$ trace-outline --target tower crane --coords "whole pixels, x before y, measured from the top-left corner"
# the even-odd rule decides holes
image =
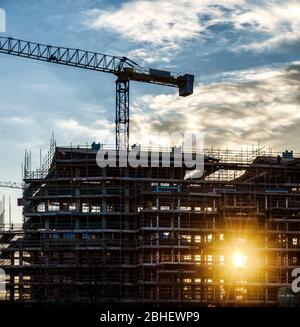
[[[47,45],[16,39],[9,37],[0,37],[0,53],[57,64],[113,74],[117,76],[116,83],[116,150],[127,150],[129,146],[129,85],[130,81],[134,81],[155,84],[172,87],[179,88],[179,96],[190,96],[193,92],[194,76],[189,74],[178,75],[167,71],[143,68],[133,61],[125,57],[118,57],[84,50]]]

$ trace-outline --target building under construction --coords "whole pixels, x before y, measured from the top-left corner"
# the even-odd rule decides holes
[[[96,154],[100,145],[94,144],[90,147],[58,147],[53,143],[50,150],[49,157],[43,168],[35,171],[31,169],[28,155],[25,163],[23,199],[20,204],[24,206],[24,220],[22,228],[11,227],[3,228],[1,232],[0,265],[6,273],[6,291],[0,296],[3,301],[18,303],[54,303],[159,304],[210,306],[276,306],[280,304],[280,296],[286,296],[282,290],[290,287],[292,281],[291,270],[300,265],[300,158],[288,151],[280,155],[257,150],[244,152],[205,150],[204,173],[201,178],[186,178],[187,166],[177,167],[173,164],[174,151],[170,150],[171,167],[111,167],[99,168],[96,162]]]

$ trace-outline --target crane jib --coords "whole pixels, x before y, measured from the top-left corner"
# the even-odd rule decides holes
[[[123,148],[128,149],[129,145],[129,81],[131,80],[139,82],[155,84],[171,87],[175,87],[179,89],[179,96],[190,96],[193,92],[194,76],[189,74],[179,75],[172,74],[172,72],[155,69],[150,69],[144,68],[128,58],[109,55],[78,49],[41,44],[12,38],[0,37],[0,53],[10,55],[36,60],[68,66],[115,74],[118,78],[117,83],[119,83],[116,89],[116,148],[119,149]],[[119,143],[122,138],[122,144]]]

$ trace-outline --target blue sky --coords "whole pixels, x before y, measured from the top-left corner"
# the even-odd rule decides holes
[[[1,35],[50,44],[97,51],[109,54],[127,56],[145,66],[195,74],[195,94],[187,98],[178,98],[176,90],[137,83],[131,83],[131,143],[143,140],[143,136],[162,131],[192,131],[205,133],[206,146],[237,148],[250,146],[257,143],[278,150],[293,149],[300,152],[298,139],[300,123],[299,97],[300,9],[300,1],[232,0],[221,1],[201,0],[133,0],[129,1],[109,0],[0,0],[0,8],[5,9],[7,17],[7,31]],[[96,141],[107,143],[114,143],[114,76],[0,55],[0,86],[2,94],[0,106],[1,149],[0,164],[0,180],[21,181],[21,165],[25,149],[32,150],[34,162],[38,164],[39,148],[46,152],[52,131],[61,145],[90,143]]]

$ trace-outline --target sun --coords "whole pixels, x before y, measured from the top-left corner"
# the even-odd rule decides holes
[[[236,252],[233,256],[233,265],[237,268],[243,268],[245,266],[247,259],[247,257],[238,252]]]

